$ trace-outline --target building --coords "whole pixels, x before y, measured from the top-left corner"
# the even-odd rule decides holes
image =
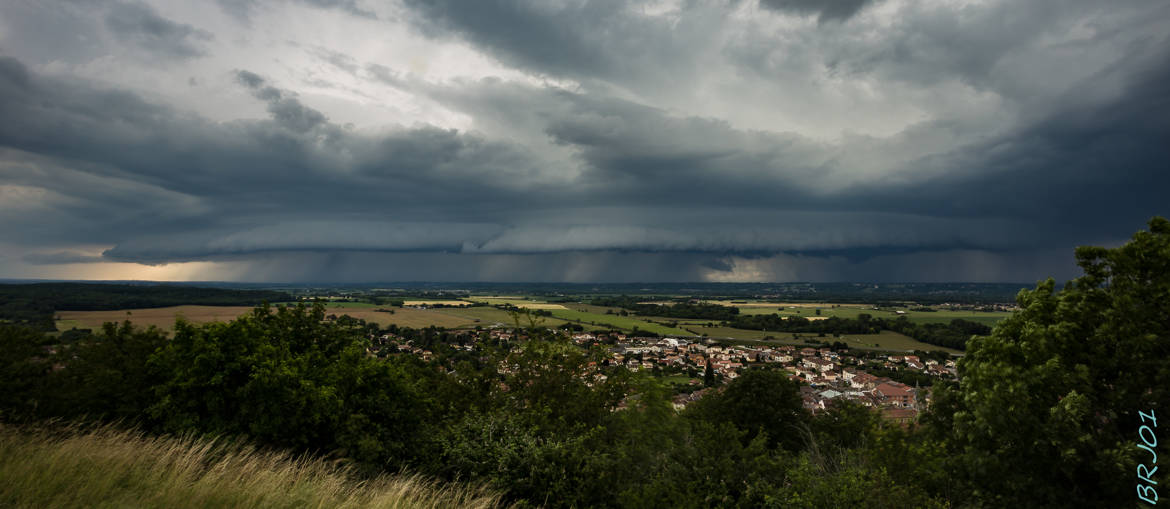
[[[915,389],[897,382],[887,382],[878,385],[874,388],[873,392],[876,397],[885,404],[900,407],[909,408],[915,406]]]

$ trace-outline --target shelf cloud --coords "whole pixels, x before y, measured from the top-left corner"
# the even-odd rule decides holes
[[[0,222],[0,277],[52,277],[56,273],[108,279],[107,267],[197,264],[182,277],[249,280],[718,281],[780,280],[1021,281],[1073,275],[1072,246],[1121,242],[1153,215],[1170,214],[1170,88],[1170,8],[1160,1],[920,2],[907,0],[626,2],[256,1],[195,6],[184,1],[21,3],[0,4]]]

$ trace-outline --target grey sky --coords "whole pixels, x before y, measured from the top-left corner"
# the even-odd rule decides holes
[[[254,280],[735,281],[739,280],[1016,281],[1073,276],[1072,246],[1120,243],[1152,216],[1170,214],[1170,88],[1170,5],[1160,1],[805,1],[331,1],[163,2],[14,0],[0,8],[0,277]]]

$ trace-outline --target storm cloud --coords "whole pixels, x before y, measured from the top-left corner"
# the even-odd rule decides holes
[[[146,51],[159,53],[163,56],[179,59],[197,57],[205,54],[199,42],[213,39],[212,34],[186,24],[176,23],[161,16],[148,5],[139,3],[114,3],[106,15],[105,22],[111,33],[120,40],[134,45]]]
[[[781,11],[790,11],[805,14],[817,14],[820,22],[845,20],[853,16],[865,6],[870,0],[760,0],[761,5]]]
[[[1090,1],[1033,4],[878,1],[540,2],[496,0],[471,4],[410,0],[373,5],[362,2],[253,2],[237,9],[195,9],[184,3],[69,3],[62,11],[20,1],[0,9],[0,131],[1,277],[51,276],[54,267],[107,280],[103,266],[199,266],[182,277],[254,280],[734,281],[738,280],[1011,281],[1070,276],[1073,245],[1118,243],[1154,215],[1170,213],[1170,91],[1170,8],[1157,1],[1126,1],[1105,9]],[[36,33],[62,31],[58,47],[36,45]],[[9,30],[14,18],[40,27]]]

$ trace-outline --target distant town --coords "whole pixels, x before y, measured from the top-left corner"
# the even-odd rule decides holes
[[[806,409],[815,414],[826,409],[838,400],[846,400],[879,410],[885,419],[905,424],[911,423],[930,403],[930,380],[957,380],[956,362],[947,352],[925,352],[921,355],[868,351],[837,347],[803,347],[791,345],[759,346],[724,344],[714,339],[641,337],[620,333],[595,333],[560,330],[554,332],[581,348],[604,351],[604,360],[590,364],[590,376],[601,382],[614,369],[648,372],[673,383],[676,394],[671,398],[675,408],[680,410],[717,388],[717,382],[736,380],[744,369],[759,368],[784,370],[790,379],[801,383],[800,392]],[[523,330],[494,325],[489,328],[447,331],[452,348],[473,354],[483,353],[480,344],[512,345],[513,352],[519,352],[521,343],[528,338]],[[380,357],[391,355],[414,355],[427,362],[436,360],[436,352],[416,345],[415,341],[393,333],[371,335],[370,355]],[[501,361],[498,370],[504,375],[517,368]],[[895,378],[927,379],[928,383],[903,383]]]

